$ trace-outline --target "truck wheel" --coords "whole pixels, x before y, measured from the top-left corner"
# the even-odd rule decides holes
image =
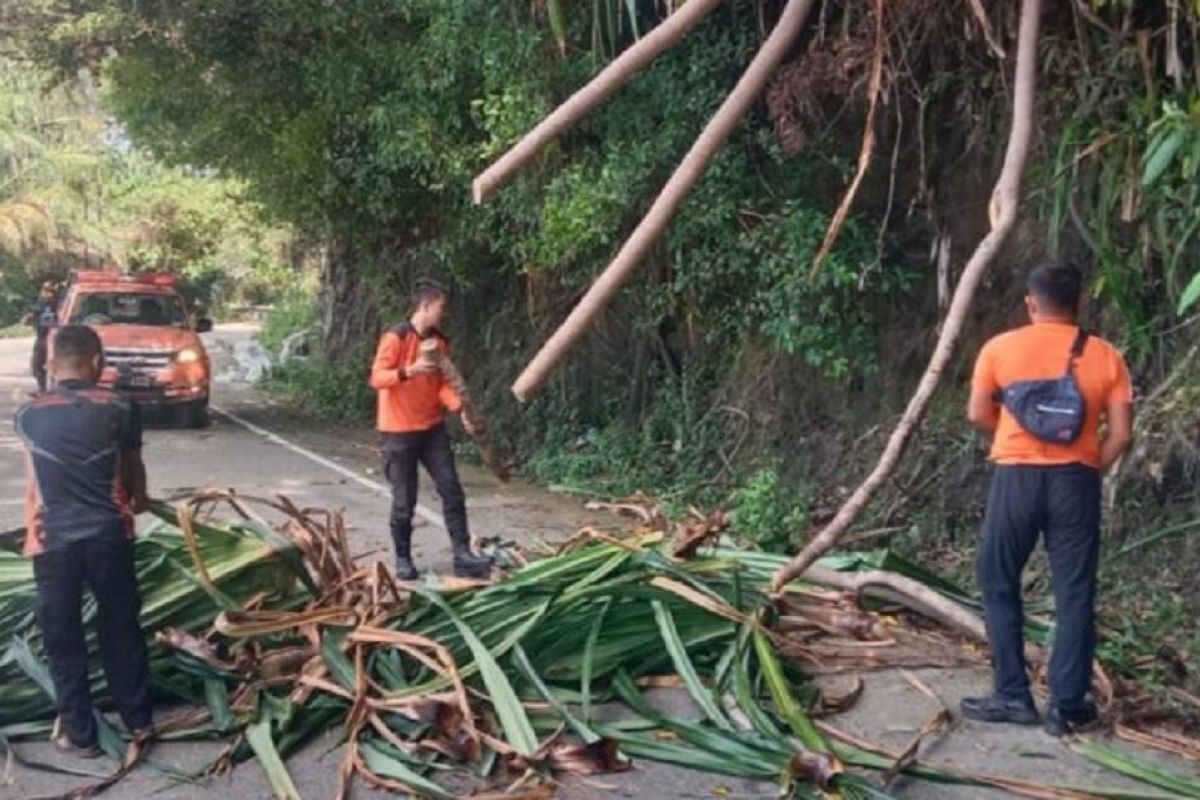
[[[211,421],[210,417],[208,399],[186,403],[180,406],[177,413],[178,423],[183,427],[193,429],[207,428]]]

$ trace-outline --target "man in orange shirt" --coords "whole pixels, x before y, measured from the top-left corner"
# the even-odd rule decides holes
[[[455,574],[465,577],[485,577],[490,571],[492,559],[471,553],[464,492],[456,470],[455,461],[444,419],[444,412],[458,413],[468,433],[472,428],[460,397],[444,379],[436,363],[422,356],[422,343],[431,342],[444,353],[448,348],[446,337],[438,330],[447,305],[447,289],[432,280],[418,280],[413,292],[414,309],[409,321],[390,328],[382,336],[372,365],[370,385],[378,394],[377,426],[383,440],[384,471],[394,491],[390,522],[395,549],[396,574],[400,580],[414,580],[419,576],[411,557],[412,520],[417,498],[418,482],[417,465],[422,463],[433,480],[442,499],[444,519],[452,542]]]
[[[1095,721],[1098,713],[1089,698],[1095,643],[1095,602],[1101,514],[1101,476],[1132,444],[1132,387],[1123,357],[1111,344],[1082,332],[1077,321],[1083,296],[1082,273],[1072,265],[1052,261],[1038,265],[1029,275],[1026,302],[1031,324],[992,338],[978,355],[967,415],[976,428],[992,435],[990,459],[995,465],[977,563],[994,673],[994,694],[961,701],[964,716],[981,721],[1035,724],[1040,720],[1030,692],[1022,631],[1021,572],[1042,534],[1051,566],[1056,612],[1055,638],[1049,668],[1051,698],[1044,725],[1051,735],[1062,736]],[[1033,382],[1053,382],[1059,395],[1043,395],[1024,407],[1016,405],[1014,391]],[[1082,419],[1082,425],[1041,424],[1049,413]],[[1063,394],[1062,383],[1072,377],[1074,386]],[[1081,397],[1082,409],[1072,406]]]

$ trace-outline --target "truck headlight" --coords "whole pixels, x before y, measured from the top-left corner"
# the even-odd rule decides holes
[[[201,352],[196,348],[189,347],[178,352],[176,356],[176,362],[182,364],[198,363],[201,359]]]

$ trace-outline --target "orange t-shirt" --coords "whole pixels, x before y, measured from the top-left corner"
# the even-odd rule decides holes
[[[1109,342],[1090,335],[1082,354],[1075,363],[1075,377],[1085,401],[1084,427],[1078,441],[1068,445],[1047,443],[1026,432],[1002,405],[990,453],[992,462],[1005,465],[1055,465],[1080,463],[1099,468],[1101,445],[1100,430],[1108,404],[1132,403],[1132,383],[1123,357]],[[1077,325],[1066,323],[1034,323],[994,337],[982,349],[976,363],[972,384],[975,390],[991,395],[1017,381],[1053,379],[1063,376],[1078,330]]]
[[[412,366],[418,359],[423,339],[410,324],[401,324],[385,332],[381,339],[372,365],[370,385],[378,395],[377,428],[381,433],[405,433],[429,430],[442,422],[444,409],[456,414],[462,407],[462,400],[454,389],[439,373],[415,375],[407,378],[400,378],[399,369],[403,366]],[[428,335],[436,338],[440,351],[448,353],[449,349],[446,339],[440,332],[434,331]]]

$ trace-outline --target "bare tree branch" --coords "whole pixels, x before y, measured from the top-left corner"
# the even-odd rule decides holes
[[[868,91],[868,108],[856,172],[829,225],[820,247],[813,259],[810,269],[810,279],[815,278],[836,242],[852,207],[873,156],[876,139],[876,116],[879,98],[882,88],[884,59],[887,48],[887,37],[884,25],[884,0],[875,0],[875,42]]]
[[[896,426],[875,468],[842,506],[832,521],[790,562],[773,577],[773,587],[777,590],[800,575],[824,553],[837,544],[840,538],[890,476],[927,408],[950,358],[970,310],[981,279],[1015,224],[1019,205],[1020,183],[1031,139],[1037,83],[1037,51],[1042,0],[1023,0],[1020,18],[1012,124],[1004,163],[992,196],[989,211],[991,230],[980,243],[968,262],[958,283],[944,324],[928,366],[902,417]]]
[[[550,142],[559,136],[605,101],[657,57],[673,47],[694,27],[721,4],[722,0],[690,0],[624,52],[589,82],[564,102],[491,166],[474,179],[473,188],[475,204],[481,204],[510,180]]]
[[[970,0],[970,6],[982,29],[985,38],[990,48],[995,56],[1002,61],[1006,58],[1006,54],[1002,46],[996,36],[992,25],[981,0]]]

